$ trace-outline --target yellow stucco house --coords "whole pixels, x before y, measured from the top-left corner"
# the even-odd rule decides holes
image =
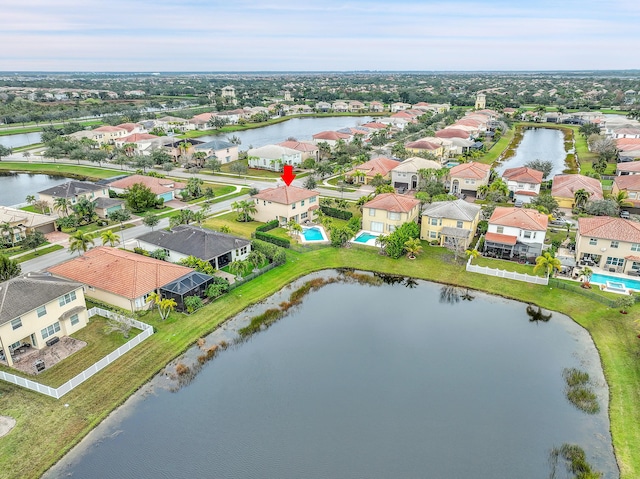
[[[33,348],[42,349],[63,336],[67,336],[86,326],[88,318],[84,297],[82,284],[46,274],[31,273],[0,283],[0,363],[12,367],[15,357],[23,350]]]
[[[420,201],[410,196],[400,195],[393,193],[385,193],[377,196],[372,200],[363,205],[362,229],[368,231],[387,234],[392,232],[401,225],[408,222],[417,222],[420,211]]]
[[[434,202],[426,207],[422,214],[421,239],[432,242],[437,241],[440,246],[459,249],[468,249],[475,234],[480,217],[481,206],[458,199],[459,200]]]
[[[253,200],[255,201],[256,213],[252,215],[256,221],[267,222],[278,219],[281,224],[286,224],[292,219],[298,223],[304,223],[306,220],[313,221],[314,217],[314,212],[319,208],[319,194],[315,191],[293,186],[281,186],[273,188],[267,188],[252,196]]]
[[[576,236],[576,257],[580,265],[595,266],[602,268],[610,272],[625,273],[636,275],[640,275],[640,224],[626,219],[603,216],[587,218],[578,218],[578,230]]]
[[[599,180],[579,174],[567,174],[565,175],[556,175],[553,179],[551,196],[557,201],[560,208],[573,208],[575,205],[575,193],[579,190],[586,190],[589,194],[589,200],[599,200],[603,199],[603,194],[602,185]]]

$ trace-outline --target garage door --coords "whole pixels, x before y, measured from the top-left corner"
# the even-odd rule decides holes
[[[384,232],[384,224],[381,222],[371,222],[371,230],[374,232],[380,232],[380,233]]]

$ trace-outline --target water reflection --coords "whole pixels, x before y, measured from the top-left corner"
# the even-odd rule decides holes
[[[532,305],[527,305],[526,312],[529,317],[529,321],[537,323],[542,322],[547,322],[552,318],[552,313],[545,314],[542,309],[538,305],[537,309]]]
[[[413,278],[400,275],[389,274],[379,273],[374,273],[374,277],[381,279],[384,284],[395,285],[402,285],[408,288],[412,289],[418,287],[418,282]]]

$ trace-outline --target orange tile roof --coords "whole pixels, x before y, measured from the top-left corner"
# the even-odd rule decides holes
[[[151,140],[159,137],[155,135],[144,133],[136,133],[117,139],[116,142],[133,143],[145,140]]]
[[[114,248],[101,246],[91,249],[81,256],[59,264],[47,269],[54,275],[74,280],[99,289],[130,299],[135,299],[153,291],[193,271],[189,268],[182,266]]]
[[[463,178],[482,179],[487,178],[490,173],[491,165],[475,162],[470,162],[468,163],[464,163],[455,166],[450,170],[449,175],[452,178]]]
[[[624,151],[631,151],[635,150],[640,149],[640,139],[634,138],[622,138],[614,140],[618,149]]]
[[[406,148],[416,149],[433,150],[441,149],[441,145],[425,140],[419,140],[411,142],[404,144]]]
[[[388,175],[389,171],[401,164],[397,161],[384,157],[378,157],[358,165],[346,174],[353,175],[356,170],[364,173],[368,176],[374,176],[377,174],[384,176]]]
[[[333,140],[335,141],[339,139],[343,139],[343,140],[351,138],[351,135],[334,131],[324,131],[313,135],[313,139],[320,140]]]
[[[435,136],[439,138],[459,138],[468,139],[470,136],[469,132],[459,129],[453,128],[449,128],[434,132]]]
[[[135,129],[140,127],[142,125],[140,125],[136,123],[123,123],[115,126],[118,128],[121,128],[127,130],[128,132],[132,132]]]
[[[587,218],[578,218],[578,229],[580,236],[606,239],[634,243],[640,243],[640,224],[626,219],[602,216]]]
[[[310,190],[303,188],[292,186],[281,186],[277,187],[264,189],[257,194],[251,197],[281,204],[289,205],[299,201],[319,195],[317,191]]]
[[[618,163],[617,165],[617,171],[620,172],[640,172],[640,161],[633,161],[631,162]]]
[[[620,190],[629,190],[636,191],[640,190],[640,175],[625,175],[621,176],[616,176],[613,181]]]
[[[562,198],[574,198],[575,192],[581,189],[585,190],[591,194],[590,199],[603,199],[603,195],[602,186],[599,180],[579,174],[567,174],[565,175],[556,175],[553,179],[551,194],[552,196]]]
[[[94,129],[93,131],[104,132],[109,132],[128,131],[124,128],[122,128],[114,126],[105,125]]]
[[[277,144],[281,146],[292,149],[303,152],[309,152],[318,150],[317,146],[311,143],[295,141],[291,140],[288,140]]]
[[[505,178],[512,181],[535,184],[541,184],[543,177],[544,173],[543,172],[526,167],[522,166],[523,167],[510,168],[505,170],[502,175],[504,179]]]
[[[174,190],[181,190],[185,188],[187,184],[168,179],[164,178],[164,179],[140,175],[130,175],[132,176],[117,180],[108,184],[111,187],[125,189],[130,188],[133,184],[140,183],[151,189],[151,191],[157,195]]]
[[[421,202],[412,197],[404,195],[400,195],[393,193],[384,193],[377,196],[372,200],[364,204],[363,207],[383,210],[393,212],[409,212]]]
[[[548,223],[548,216],[541,213],[534,209],[505,207],[496,207],[489,221],[490,224],[513,227],[525,230],[538,231],[546,230]]]
[[[485,241],[503,244],[515,245],[517,241],[517,237],[509,235],[502,234],[490,232],[485,233]]]
[[[369,122],[362,125],[364,127],[376,129],[383,129],[387,128],[387,125],[384,124],[379,122]]]

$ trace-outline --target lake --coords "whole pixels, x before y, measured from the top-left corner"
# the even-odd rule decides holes
[[[546,161],[551,161],[553,164],[553,169],[548,177],[549,179],[558,174],[562,174],[567,167],[565,164],[566,154],[564,147],[564,138],[561,130],[546,128],[533,128],[524,131],[522,140],[516,150],[515,155],[497,166],[496,171],[501,173],[508,168],[523,166],[530,161],[538,159]]]
[[[0,175],[0,205],[5,206],[11,206],[20,204],[25,202],[27,195],[34,195],[37,199],[37,192],[70,181],[70,179],[65,177],[40,174],[16,173],[2,172]]]
[[[170,478],[371,478],[412,477],[498,479],[549,477],[548,454],[553,447],[572,442],[584,448],[591,464],[608,478],[618,477],[607,417],[608,393],[596,349],[587,332],[565,316],[556,314],[546,323],[531,322],[523,304],[475,292],[465,301],[462,290],[414,280],[376,286],[348,283],[331,284],[307,296],[291,314],[249,339],[224,351],[204,367],[191,383],[175,392],[165,389],[167,375],[159,375],[96,429],[44,477]],[[595,383],[601,409],[595,416],[579,411],[565,399],[562,370],[573,366],[589,372]],[[301,279],[265,303],[246,310],[213,334],[210,344],[234,336],[230,331],[247,323],[250,317],[285,300],[293,289],[302,284]],[[191,362],[200,352],[191,350],[182,361]],[[337,275],[330,271],[303,278]]]
[[[41,132],[34,132],[32,133],[27,133],[8,135],[0,136],[0,145],[11,148],[15,148],[28,145],[39,143],[41,142]]]
[[[225,139],[233,136],[237,136],[241,140],[240,149],[243,150],[260,147],[269,144],[274,144],[282,142],[291,136],[299,140],[312,140],[312,135],[327,130],[336,130],[347,127],[352,127],[372,121],[372,117],[364,116],[340,116],[338,117],[293,118],[283,122],[259,128],[223,134],[202,136],[197,139],[207,141],[218,139]]]

